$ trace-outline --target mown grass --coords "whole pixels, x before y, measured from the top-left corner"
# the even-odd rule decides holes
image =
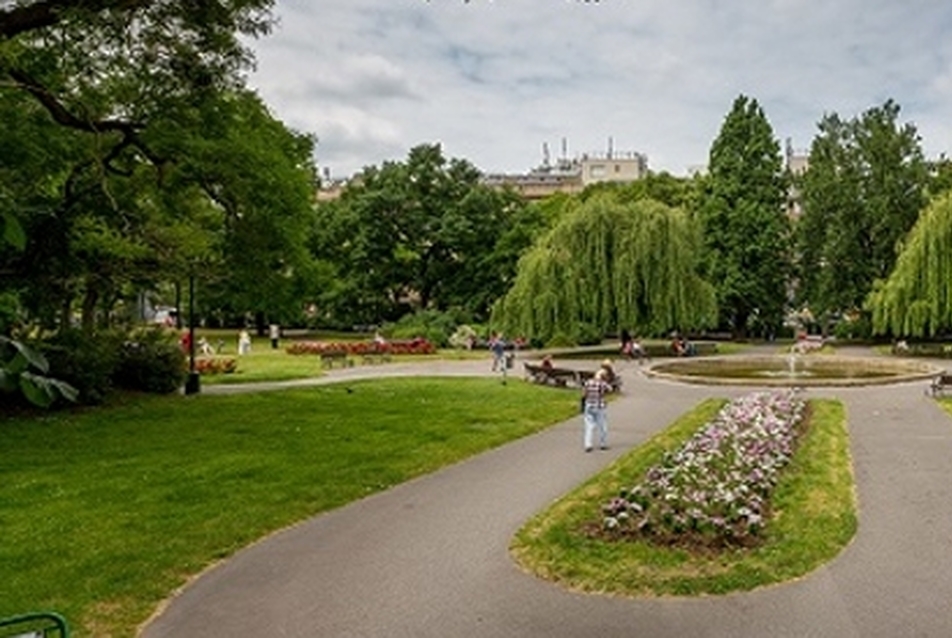
[[[583,528],[587,523],[601,521],[600,506],[621,489],[638,483],[646,470],[660,460],[665,451],[677,448],[719,410],[724,402],[713,400],[702,403],[675,423],[534,518],[515,536],[510,550],[524,569],[573,589],[627,595],[680,595],[721,594],[789,580],[806,574],[836,556],[854,535],[857,527],[856,500],[843,405],[833,400],[810,401],[812,415],[809,430],[777,487],[772,500],[774,516],[766,528],[763,544],[753,549],[736,549],[719,552],[695,553],[684,549],[659,547],[644,541],[607,541],[591,537]]]
[[[290,380],[320,376],[325,373],[318,355],[290,355],[284,350],[296,340],[315,341],[357,341],[369,339],[372,335],[321,332],[281,339],[278,349],[273,349],[268,338],[251,334],[252,346],[250,353],[238,356],[237,351],[237,334],[230,330],[196,330],[197,338],[205,336],[211,346],[215,348],[220,338],[224,343],[220,354],[212,355],[213,358],[226,358],[235,359],[237,363],[237,372],[226,374],[205,374],[200,377],[202,385],[239,384]],[[461,360],[484,359],[489,362],[492,356],[485,350],[475,350],[441,349],[438,353],[431,355],[399,355],[392,358],[392,362],[408,362],[434,360]],[[355,365],[363,365],[362,357],[351,357]],[[196,352],[197,358],[204,358]]]
[[[248,395],[140,398],[109,408],[0,420],[0,618],[40,608],[64,613],[77,636],[131,636],[161,600],[203,568],[275,530],[564,420],[576,412],[576,394],[518,382],[501,385],[497,379],[413,379],[384,380]]]
[[[944,397],[938,399],[939,405],[952,417],[952,397]]]

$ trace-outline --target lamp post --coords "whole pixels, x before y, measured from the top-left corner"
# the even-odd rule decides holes
[[[185,386],[185,394],[189,395],[200,393],[200,378],[195,366],[195,338],[194,334],[195,330],[194,313],[194,274],[190,272],[189,279],[189,370]]]

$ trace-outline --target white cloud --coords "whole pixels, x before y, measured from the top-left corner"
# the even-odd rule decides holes
[[[385,159],[400,159],[417,143],[441,141],[448,155],[467,158],[486,171],[521,171],[539,162],[543,141],[558,155],[562,137],[568,138],[571,153],[604,149],[610,136],[616,149],[647,152],[651,168],[683,173],[688,166],[705,162],[709,147],[735,97],[742,93],[759,99],[779,138],[793,137],[796,147],[807,147],[823,114],[834,111],[849,118],[892,97],[903,107],[903,118],[917,122],[928,153],[942,152],[948,140],[947,116],[952,107],[952,7],[943,0],[837,0],[602,0],[596,4],[570,0],[370,0],[283,0],[276,5],[281,23],[273,35],[254,44],[260,67],[250,80],[277,114],[294,127],[319,135],[319,161],[340,176]]]

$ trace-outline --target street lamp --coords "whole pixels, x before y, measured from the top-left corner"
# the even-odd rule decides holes
[[[189,395],[200,393],[200,378],[195,366],[195,340],[194,301],[194,274],[190,272],[189,277],[189,372],[186,380],[185,389],[185,394]]]

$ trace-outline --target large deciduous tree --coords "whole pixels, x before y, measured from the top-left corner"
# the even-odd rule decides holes
[[[911,124],[898,125],[899,105],[888,100],[883,106],[870,109],[857,118],[844,120],[834,113],[826,116],[818,123],[819,131],[811,146],[808,169],[799,181],[803,212],[798,228],[800,295],[816,316],[839,312],[853,313],[861,310],[875,280],[886,278],[895,264],[898,245],[915,223],[924,204],[930,180],[929,168],[924,159],[915,127]]]
[[[784,212],[786,189],[779,144],[763,111],[755,99],[740,95],[735,101],[711,147],[708,174],[701,182],[702,190],[699,199],[699,215],[703,228],[706,278],[716,286],[720,323],[742,337],[756,321],[767,332],[777,329],[782,321],[786,302],[790,257],[789,243],[790,237],[789,221]]]
[[[514,285],[493,311],[493,325],[508,333],[547,341],[559,335],[575,341],[587,330],[600,335],[626,328],[641,334],[656,335],[674,329],[692,330],[710,326],[715,316],[714,289],[698,276],[699,237],[696,224],[685,211],[668,207],[651,199],[623,202],[615,195],[607,193],[573,204],[557,225],[521,258]]]
[[[897,336],[929,337],[952,331],[952,192],[947,192],[930,204],[920,217],[904,242],[894,269],[885,281],[877,281],[867,301],[867,308],[871,310],[874,333]]]
[[[439,145],[421,145],[411,149],[405,162],[387,162],[379,167],[368,167],[337,201],[321,204],[312,241],[312,251],[337,277],[318,303],[336,322],[371,323],[393,319],[410,310],[459,308],[477,319],[486,318],[490,304],[507,289],[518,255],[532,240],[533,229],[544,223],[541,211],[526,208],[525,203],[511,192],[497,192],[479,183],[479,171],[467,161],[445,158]]]
[[[4,235],[23,225],[30,235],[30,251],[7,271],[23,275],[17,284],[35,311],[50,316],[52,300],[65,326],[73,299],[81,297],[87,326],[96,305],[105,310],[127,284],[143,289],[196,272],[214,284],[204,298],[232,311],[287,316],[311,264],[302,242],[314,184],[311,138],[290,131],[273,118],[257,97],[241,87],[252,57],[241,38],[267,32],[273,0],[218,0],[195,2],[180,0],[45,0],[9,3],[0,10],[0,110],[19,125],[0,132],[0,147],[18,149],[0,163],[5,179],[0,189],[0,211],[4,216]]]

